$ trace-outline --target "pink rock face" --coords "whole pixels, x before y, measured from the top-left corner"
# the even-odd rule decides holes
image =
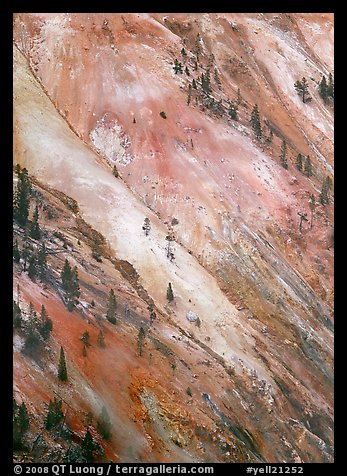
[[[202,461],[332,462],[333,454],[333,191],[329,190],[329,203],[322,204],[320,196],[325,177],[333,178],[333,102],[323,101],[318,91],[321,78],[333,73],[333,14],[33,14],[14,15],[14,163],[27,168],[37,191],[44,197],[39,220],[52,239],[48,265],[54,278],[47,288],[29,279],[21,261],[14,267],[14,284],[22,289],[21,304],[25,313],[31,299],[38,311],[43,301],[54,324],[43,370],[21,351],[26,330],[16,331],[14,351],[14,389],[17,400],[24,401],[33,416],[32,436],[39,430],[43,406],[57,391],[72,408],[68,421],[78,440],[85,435],[85,413],[93,413],[92,434],[113,461],[131,462]],[[75,261],[81,280],[80,307],[70,314],[60,299],[58,281],[63,262],[59,255]],[[61,387],[54,370],[62,344],[71,370],[68,386]],[[114,429],[111,440],[103,441],[95,423],[102,407],[106,406]],[[106,321],[107,294],[113,287],[118,303],[118,325]],[[257,141],[250,121],[254,104],[258,105],[263,136]],[[293,85],[305,76],[312,100],[304,104]],[[88,327],[94,343],[83,357],[79,337]],[[45,434],[47,441],[62,448],[52,459],[60,462],[69,443]],[[139,327],[146,330],[143,352],[139,356]],[[95,344],[100,330],[105,333],[106,346],[103,350]],[[21,248],[25,246],[23,235],[16,224],[13,230]],[[43,450],[32,455],[34,461],[44,461],[48,454]],[[170,281],[175,299],[169,303],[165,292]],[[102,262],[95,261],[95,245],[102,248]],[[237,120],[230,118],[230,104],[237,105]],[[282,165],[283,140],[286,144],[287,169]],[[54,233],[58,229],[65,236],[65,248]],[[149,233],[143,233],[144,218],[150,219]],[[70,208],[66,196],[76,201],[78,211]],[[296,166],[299,152],[303,158],[302,171]],[[174,71],[175,59],[182,65],[182,73]],[[307,155],[312,163],[312,174],[307,173]],[[202,90],[208,75],[211,90]],[[93,298],[96,308],[88,307]]]

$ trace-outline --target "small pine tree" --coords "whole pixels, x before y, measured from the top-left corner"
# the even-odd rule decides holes
[[[296,165],[297,171],[298,169],[301,173],[302,172],[303,164],[303,158],[301,153],[298,153],[296,161]]]
[[[308,155],[305,160],[304,167],[304,172],[307,177],[309,177],[313,175],[312,165],[311,160],[309,155]]]
[[[193,89],[197,89],[197,87],[195,79],[193,77],[192,83],[192,87]]]
[[[30,422],[29,417],[25,403],[24,402],[19,406],[18,415],[18,421],[21,432],[24,433],[28,430]]]
[[[137,345],[138,352],[139,356],[142,356],[142,352],[145,336],[145,331],[143,327],[141,326],[138,334]]]
[[[63,288],[66,292],[67,300],[67,307],[69,311],[72,311],[75,306],[80,295],[79,280],[78,275],[78,271],[76,266],[72,269],[67,259],[65,259],[64,265],[61,274]]]
[[[322,186],[321,192],[319,198],[320,199],[320,203],[324,206],[330,203],[330,193],[332,186],[332,182],[330,177],[328,175],[324,180]]]
[[[70,287],[72,278],[72,270],[70,265],[67,259],[65,259],[64,265],[61,274],[62,285],[65,291],[68,291]]]
[[[45,308],[43,304],[42,303],[40,319],[40,324],[38,329],[40,333],[44,340],[47,340],[53,328],[53,323],[51,319],[49,318]]]
[[[327,101],[328,97],[328,84],[327,84],[325,76],[323,74],[323,76],[320,83],[319,84],[319,88],[318,90],[320,95],[324,101],[325,102]]]
[[[334,99],[334,81],[331,73],[329,73],[329,80],[327,88],[327,95],[332,99]]]
[[[30,200],[31,192],[31,183],[29,178],[27,168],[22,168],[19,174],[17,186],[14,194],[14,198],[13,215],[18,224],[24,228],[27,224],[29,213]]]
[[[117,303],[115,295],[113,289],[111,289],[109,293],[108,301],[108,305],[106,315],[107,320],[113,324],[117,324],[116,313]]]
[[[64,415],[62,409],[62,400],[58,400],[55,396],[53,401],[50,399],[48,407],[48,411],[46,416],[45,419],[45,429],[50,430],[57,426],[58,423],[63,419]]]
[[[308,83],[305,77],[304,76],[301,80],[297,80],[294,85],[295,88],[298,94],[301,96],[303,104],[308,102],[312,99],[309,93],[308,84]]]
[[[105,348],[105,341],[103,332],[100,329],[97,339],[97,345],[101,348]]]
[[[66,363],[64,350],[62,346],[61,345],[60,353],[60,357],[58,371],[58,376],[59,380],[64,382],[68,380],[68,377]]]
[[[283,139],[281,147],[281,153],[280,157],[281,165],[286,169],[288,169],[287,156],[286,158],[287,149],[287,145],[285,139]]]
[[[82,441],[81,446],[82,451],[83,455],[88,463],[92,463],[94,460],[94,451],[96,447],[94,440],[89,430],[87,430],[85,435]]]
[[[13,245],[13,260],[17,263],[19,263],[21,257],[18,245],[18,240],[16,239]]]
[[[37,266],[38,276],[41,281],[42,282],[46,280],[47,278],[47,253],[45,244],[43,241],[42,245],[39,250],[37,256]]]
[[[253,130],[255,134],[257,139],[260,140],[262,136],[262,130],[260,120],[260,116],[257,104],[255,104],[252,111],[251,115],[251,119],[250,122]]]
[[[16,329],[20,329],[22,325],[22,314],[21,309],[19,305],[19,303],[14,300],[13,301],[13,327]]]
[[[29,278],[34,280],[36,278],[37,272],[37,266],[36,257],[33,253],[33,255],[31,255],[29,259],[28,274]]]
[[[35,208],[32,221],[30,224],[30,234],[31,238],[36,239],[34,240],[39,240],[41,236],[41,232],[39,224],[39,214],[38,207],[36,204]]]
[[[185,69],[185,74],[188,76],[190,76],[190,74],[188,66],[186,66]]]
[[[187,54],[184,48],[182,48],[181,51],[182,56],[185,57],[187,56]]]
[[[169,282],[166,295],[168,301],[171,302],[174,300],[174,297],[171,283]]]

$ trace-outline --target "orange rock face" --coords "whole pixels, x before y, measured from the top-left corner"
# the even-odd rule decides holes
[[[66,461],[80,446],[87,428],[100,447],[95,460],[125,462],[333,462],[333,190],[330,186],[328,203],[321,204],[321,190],[327,176],[333,181],[333,100],[324,101],[318,92],[321,79],[333,74],[333,14],[46,14],[20,13],[14,15],[14,163],[28,169],[33,187],[29,220],[37,203],[42,234],[40,240],[29,238],[15,222],[14,234],[22,254],[14,266],[14,298],[22,308],[23,328],[14,330],[14,396],[18,404],[25,401],[31,420],[25,439],[31,445],[43,427],[47,402],[57,395],[63,400],[65,422],[73,436],[43,432],[44,444],[32,450],[32,461]],[[37,356],[22,352],[30,324],[30,301],[38,314],[43,303],[53,323],[52,333]],[[66,308],[60,274],[66,257],[77,268],[80,282],[79,305],[71,312]],[[38,251],[43,240],[47,248],[48,281],[30,277],[22,255],[29,239],[29,255]],[[117,324],[106,320],[107,300],[111,288],[117,299]],[[60,346],[64,346],[69,377],[65,384],[57,379]],[[104,406],[111,423],[111,438],[103,440],[98,423]],[[250,122],[253,105],[258,105],[263,136],[258,141]],[[304,104],[293,85],[305,76],[311,100]],[[81,337],[87,329],[91,344],[84,353]],[[173,302],[167,300],[168,282],[172,284]],[[98,333],[104,333],[105,347],[98,345]],[[285,141],[287,168],[283,167],[283,142]],[[15,461],[23,459],[23,449],[16,450]],[[146,216],[151,224],[147,234],[143,228]],[[302,170],[296,165],[299,152],[303,158]],[[311,159],[312,173],[307,173],[307,155]],[[231,105],[236,107],[237,117],[231,118]],[[141,326],[146,336],[139,343]],[[182,65],[175,73],[175,60]]]

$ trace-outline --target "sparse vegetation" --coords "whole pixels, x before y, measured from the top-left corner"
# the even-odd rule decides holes
[[[166,113],[163,111],[161,111],[160,114],[161,117],[165,119],[167,118]]]

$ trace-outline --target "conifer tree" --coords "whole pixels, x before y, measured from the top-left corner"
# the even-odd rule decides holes
[[[167,292],[166,296],[168,301],[171,302],[173,301],[174,297],[171,283],[169,282],[167,290]]]
[[[65,259],[64,265],[61,274],[62,283],[63,287],[66,292],[67,300],[67,306],[69,311],[72,311],[75,306],[78,299],[80,295],[79,281],[77,268],[76,266],[72,269],[67,259]]]
[[[29,417],[25,403],[24,402],[19,406],[18,413],[18,421],[21,432],[24,433],[28,430],[30,421],[29,422]]]
[[[334,97],[334,81],[331,73],[329,73],[329,80],[327,88],[327,95],[331,98],[333,99]]]
[[[89,430],[87,430],[81,444],[82,453],[88,463],[92,463],[94,460],[94,451],[96,447],[94,440]]]
[[[184,48],[185,47],[182,47],[181,52],[182,56],[185,57],[187,56],[187,54]]]
[[[251,119],[250,122],[253,130],[258,140],[261,139],[262,135],[262,130],[260,120],[260,116],[257,104],[255,104],[252,111],[251,115]]]
[[[192,87],[193,89],[197,89],[197,87],[195,79],[193,77],[192,83]]]
[[[16,330],[17,329],[21,328],[22,324],[22,314],[21,309],[19,305],[19,303],[14,300],[13,301],[13,326]]]
[[[41,309],[40,320],[39,331],[44,340],[47,340],[53,328],[53,323],[51,319],[49,318],[45,308],[43,304],[42,303]]]
[[[311,160],[309,155],[308,155],[305,160],[304,167],[304,172],[307,177],[309,177],[313,175],[312,166]]]
[[[142,356],[142,350],[144,342],[145,336],[145,331],[143,327],[141,326],[138,334],[137,345],[139,356]]]
[[[303,102],[304,104],[312,99],[309,93],[308,84],[308,83],[305,77],[304,76],[301,80],[297,80],[294,85],[295,88],[298,94],[300,95]]]
[[[69,288],[71,283],[72,275],[72,270],[68,260],[66,258],[64,264],[61,274],[61,278],[63,287],[65,290],[66,291],[68,291]]]
[[[190,74],[188,66],[186,66],[185,69],[185,74],[188,76],[190,76]]]
[[[29,258],[28,275],[30,278],[31,279],[35,279],[37,272],[36,257],[33,253]]]
[[[301,153],[298,153],[296,161],[296,165],[297,171],[298,169],[301,173],[302,172],[303,164],[303,158]]]
[[[325,76],[323,74],[323,76],[320,83],[319,84],[319,93],[325,103],[326,102],[328,98],[328,84],[327,84]]]
[[[281,165],[286,169],[288,169],[287,156],[286,158],[287,151],[287,147],[285,139],[283,139],[281,147],[281,153],[280,157]]]
[[[319,197],[320,201],[320,202],[323,206],[330,203],[330,193],[332,186],[332,182],[330,177],[328,175],[324,180],[322,186],[321,192]]]
[[[58,400],[55,396],[53,401],[50,399],[48,407],[48,411],[46,416],[45,419],[45,427],[48,431],[52,429],[61,421],[64,416],[62,409],[62,400]]]
[[[64,381],[63,382],[68,380],[68,377],[66,365],[65,355],[63,347],[61,346],[60,352],[60,356],[58,372],[58,377],[60,381]]]
[[[113,324],[117,323],[116,313],[117,303],[115,295],[113,289],[110,289],[108,300],[108,304],[106,316],[107,320]]]
[[[14,195],[14,200],[13,215],[16,220],[20,226],[25,227],[27,223],[29,214],[30,199],[31,191],[31,183],[29,178],[27,168],[22,168],[19,174],[17,186]]]
[[[47,278],[47,253],[45,243],[43,242],[37,254],[37,266],[38,276],[41,281],[42,282],[46,280]]]
[[[40,239],[41,235],[41,232],[39,224],[39,214],[38,207],[36,204],[33,216],[33,219],[30,225],[30,237],[36,240]]]
[[[13,245],[13,260],[17,263],[19,263],[21,257],[18,245],[18,240],[16,239]]]
[[[210,93],[211,93],[210,78],[209,70],[207,70],[205,74],[205,76],[202,72],[201,79],[201,84],[202,88],[207,94]]]

